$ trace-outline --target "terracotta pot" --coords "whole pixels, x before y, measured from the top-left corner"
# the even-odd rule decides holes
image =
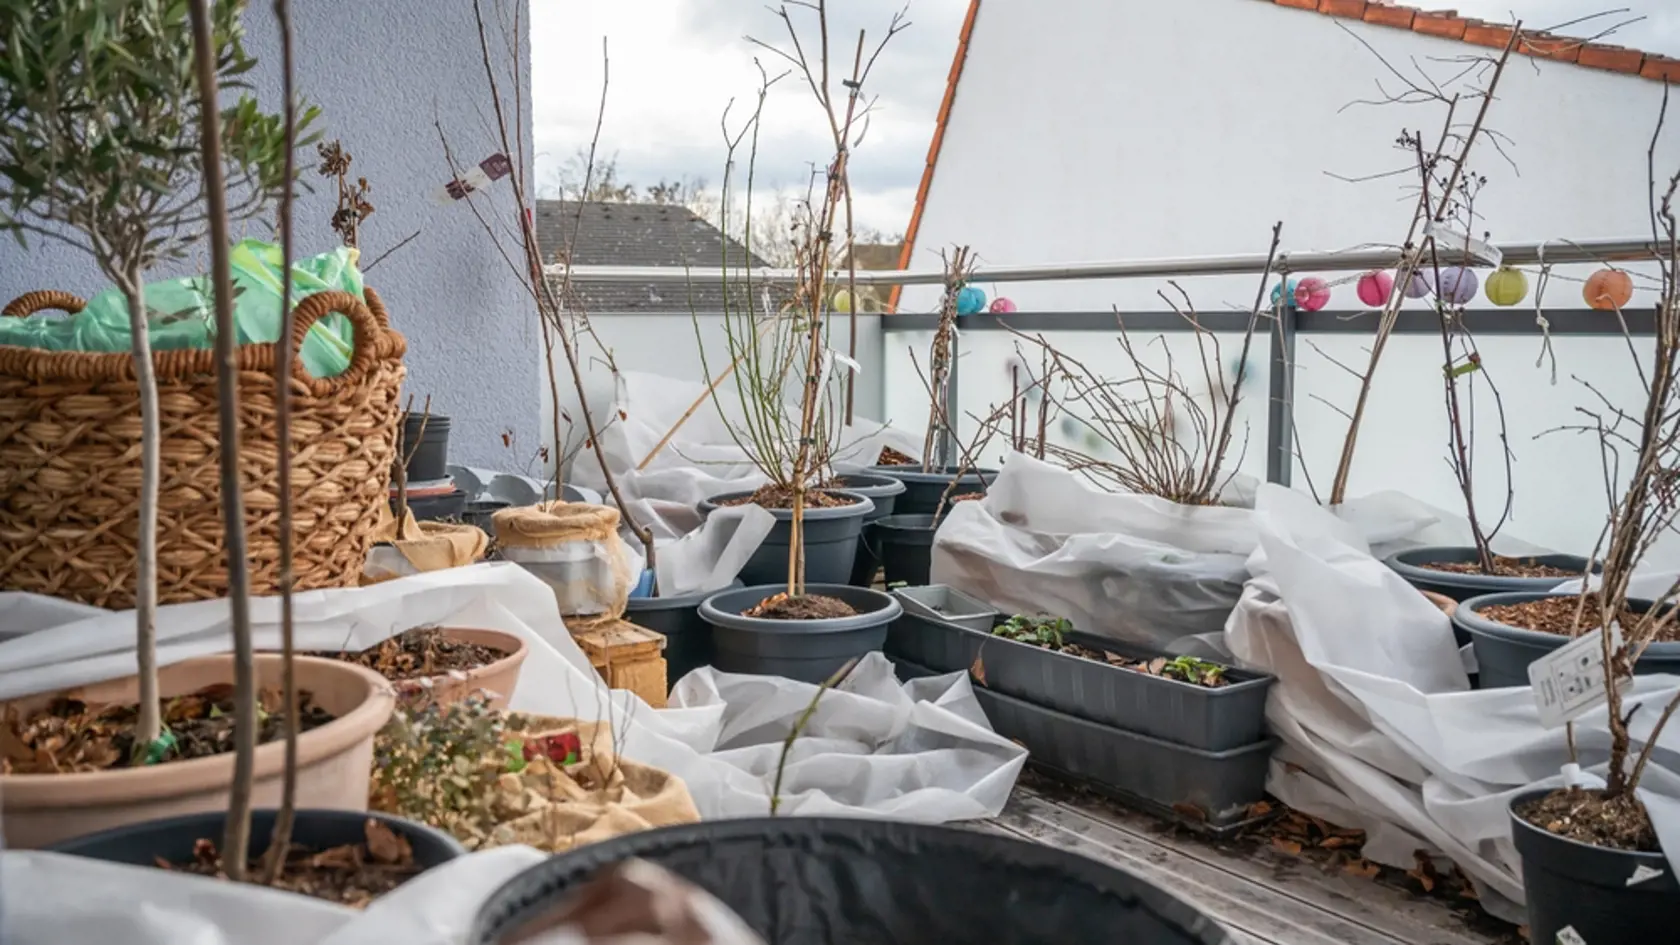
[[[1419,590],[1423,595],[1449,617],[1453,615],[1457,607],[1457,601],[1443,594],[1426,590]]]
[[[486,629],[443,628],[442,633],[448,639],[487,647],[509,654],[503,658],[485,666],[465,672],[462,676],[442,675],[431,678],[430,688],[434,701],[446,705],[461,701],[475,691],[484,690],[490,695],[489,703],[492,708],[505,709],[517,682],[528,648],[524,639],[515,634]],[[413,682],[399,682],[397,688],[404,688]]]
[[[235,755],[226,754],[143,767],[83,773],[0,776],[0,820],[7,848],[37,848],[114,827],[186,814],[227,809]],[[310,693],[314,702],[337,717],[334,722],[302,734],[298,742],[298,807],[363,811],[367,805],[374,735],[392,715],[395,690],[378,673],[340,661],[298,656],[295,664],[298,687]],[[227,654],[189,660],[159,670],[160,691],[165,698],[189,693],[233,679],[232,656]],[[6,704],[20,712],[35,711],[59,695],[95,703],[133,703],[137,697],[138,679],[131,678],[29,697]],[[254,807],[277,807],[280,801],[285,744],[278,740],[259,745],[255,754]],[[282,658],[274,654],[258,654],[255,661],[259,686],[280,686]]]

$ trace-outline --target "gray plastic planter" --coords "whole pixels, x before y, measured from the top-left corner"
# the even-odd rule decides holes
[[[1033,764],[1092,784],[1148,809],[1182,811],[1185,804],[1208,814],[1207,824],[1216,829],[1249,819],[1248,807],[1264,798],[1269,761],[1277,742],[1268,739],[1228,751],[1214,752],[1176,744],[1078,718],[976,685],[973,691],[996,733],[1026,745]],[[904,677],[936,674],[909,661],[895,661]]]
[[[667,666],[667,684],[672,687],[684,676],[695,669],[713,664],[713,629],[699,614],[699,607],[706,598],[718,592],[711,591],[691,595],[674,597],[631,598],[628,602],[625,618],[632,623],[662,634],[667,640],[664,656]],[[742,582],[735,580],[730,588],[740,587]]]
[[[940,501],[961,467],[953,466],[936,467],[924,473],[919,464],[902,466],[873,466],[868,472],[889,476],[900,480],[906,485],[906,491],[898,500],[895,513],[909,515],[934,515]],[[996,470],[980,469],[964,472],[951,496],[982,492],[998,475]]]
[[[1274,676],[1232,668],[1227,673],[1233,684],[1217,688],[1203,687],[1014,641],[946,621],[908,612],[890,627],[885,651],[936,672],[969,671],[979,659],[987,689],[1086,720],[1197,749],[1218,752],[1250,746],[1264,738],[1265,704]],[[1076,631],[1066,641],[1138,660],[1170,655],[1150,649]]]
[[[873,510],[873,503],[868,497],[845,490],[827,490],[832,494],[852,497],[856,501],[844,506],[807,508],[803,513],[806,580],[808,584],[844,584],[851,578],[863,524]],[[775,519],[775,525],[738,575],[746,585],[772,584],[787,581],[792,521],[792,511],[785,509],[767,509]],[[718,502],[748,496],[751,492],[733,492],[702,501],[698,507],[703,517],[720,507]]]
[[[938,522],[931,514],[893,514],[871,523],[865,531],[863,541],[869,551],[881,560],[884,581],[887,585],[924,586],[929,582],[931,566],[931,549],[937,532]]]
[[[806,593],[834,597],[851,605],[859,614],[850,617],[816,620],[776,620],[742,616],[742,612],[786,588],[782,585],[752,586],[720,592],[706,599],[699,608],[700,617],[713,628],[713,665],[722,672],[773,675],[814,683],[824,682],[853,658],[882,648],[889,624],[900,616],[903,610],[897,599],[880,591],[841,584],[807,584]]]
[[[844,490],[867,496],[874,505],[873,511],[865,517],[863,534],[867,535],[867,524],[894,513],[898,497],[907,489],[901,480],[882,474],[861,472],[837,476],[837,484]],[[871,550],[867,539],[859,542],[849,583],[858,586],[871,587],[881,562]]]
[[[1481,689],[1529,686],[1528,668],[1531,663],[1568,643],[1571,638],[1499,624],[1480,615],[1479,611],[1486,607],[1513,604],[1554,596],[1575,596],[1525,592],[1481,595],[1461,603],[1453,615],[1454,627],[1469,635],[1478,663]],[[1635,674],[1680,674],[1680,643],[1660,642],[1648,647],[1634,667]],[[1650,607],[1650,602],[1629,600],[1629,609],[1640,612]]]
[[[1416,588],[1438,593],[1460,602],[1485,594],[1525,591],[1530,592],[1548,592],[1569,578],[1527,578],[1446,572],[1421,566],[1430,563],[1456,563],[1477,561],[1476,549],[1467,547],[1422,547],[1399,552],[1388,557],[1385,563]],[[1558,554],[1537,556],[1521,559],[1533,563],[1553,566],[1578,576],[1586,570],[1588,560],[1578,556]]]
[[[925,585],[927,586],[898,588],[891,592],[903,605],[906,619],[913,616],[933,621],[943,621],[968,629],[989,634],[1000,612],[988,604],[945,585]]]

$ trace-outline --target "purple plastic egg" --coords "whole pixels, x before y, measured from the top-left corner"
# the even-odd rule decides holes
[[[999,314],[1012,313],[1018,311],[1014,302],[1006,297],[997,297],[991,304],[989,310],[993,313]]]
[[[1321,310],[1329,303],[1331,296],[1330,286],[1324,279],[1316,277],[1306,277],[1297,284],[1294,295],[1297,306],[1304,311],[1312,312]]]
[[[1376,270],[1367,273],[1359,278],[1356,289],[1359,300],[1366,306],[1376,307],[1385,305],[1391,297],[1394,285],[1394,278],[1388,271]]]

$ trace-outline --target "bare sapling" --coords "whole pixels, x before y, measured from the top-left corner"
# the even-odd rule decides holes
[[[1233,378],[1226,380],[1220,335],[1206,326],[1184,290],[1175,282],[1158,296],[1187,324],[1197,355],[1188,370],[1200,375],[1207,388],[1209,403],[1204,405],[1186,380],[1163,336],[1156,336],[1164,364],[1158,366],[1144,354],[1120,318],[1117,340],[1132,376],[1112,379],[1051,344],[1043,335],[1014,334],[1038,349],[1048,364],[1041,381],[1046,394],[1052,381],[1060,391],[1056,405],[1099,446],[1097,452],[1048,442],[1046,424],[1049,398],[1042,395],[1040,429],[1034,445],[1041,459],[1047,456],[1104,490],[1154,495],[1182,505],[1219,505],[1246,452],[1246,439],[1235,462],[1229,461],[1252,345],[1271,313],[1265,302],[1280,247],[1282,222],[1273,226],[1267,261],[1242,337]]]
[[[847,505],[854,500],[819,488],[833,474],[830,465],[842,424],[828,421],[845,413],[843,383],[836,383],[836,354],[829,347],[833,260],[841,252],[853,268],[856,255],[850,252],[850,158],[865,128],[871,103],[862,98],[868,77],[881,51],[905,25],[901,15],[894,16],[883,38],[871,48],[864,32],[859,33],[848,75],[839,79],[845,94],[836,94],[830,68],[828,8],[825,0],[791,5],[808,10],[815,21],[816,38],[803,37],[788,5],[776,9],[787,30],[787,48],[752,39],[754,44],[785,61],[809,89],[832,131],[834,153],[796,211],[791,236],[796,283],[778,312],[764,312],[751,293],[752,202],[758,138],[765,100],[776,81],[761,68],[756,108],[739,128],[731,128],[727,109],[722,122],[727,152],[722,205],[727,213],[743,173],[736,162],[745,159],[747,286],[743,304],[725,303],[724,325],[740,419],[734,419],[714,383],[712,396],[733,438],[769,482],[743,502],[790,510],[791,522],[785,589],[747,612],[749,616],[834,616],[852,612],[848,604],[818,595],[806,601],[804,526],[807,507]],[[725,285],[734,274],[727,249],[721,264]],[[836,226],[844,223],[848,229],[837,247]],[[708,382],[713,378],[701,343],[701,355]]]
[[[637,521],[602,445],[602,436],[613,422],[623,419],[616,407],[604,421],[590,405],[586,387],[587,365],[591,360],[604,366],[618,391],[622,379],[611,351],[598,337],[572,284],[572,259],[581,226],[581,202],[566,244],[554,254],[563,271],[556,278],[545,271],[550,261],[539,238],[524,151],[528,135],[521,83],[522,4],[491,2],[495,23],[486,18],[486,0],[472,0],[486,89],[491,105],[489,120],[493,141],[508,164],[506,190],[511,194],[511,212],[471,185],[439,118],[434,124],[456,188],[485,235],[536,307],[543,346],[549,397],[553,407],[552,430],[554,457],[566,456],[570,433],[561,423],[570,421],[562,405],[555,353],[557,347],[566,364],[585,434],[584,446],[593,454],[613,504],[619,509],[623,526],[642,546],[646,568],[653,572],[657,558],[652,529]],[[589,193],[605,111],[609,61],[603,44],[603,89],[585,173],[584,192]],[[509,227],[498,216],[505,212],[516,214],[517,242],[506,239]],[[551,490],[559,498],[564,470],[557,460],[552,471]],[[492,34],[507,61],[500,66],[492,49]],[[587,339],[594,350],[586,356],[583,340]],[[503,85],[513,90],[510,100]]]
[[[941,250],[941,256],[945,277],[938,319],[929,349],[929,368],[931,376],[927,381],[930,400],[929,418],[924,436],[922,472],[930,472],[937,466],[949,466],[953,458],[943,454],[948,451],[947,436],[955,437],[957,431],[941,426],[941,418],[947,414],[945,402],[949,396],[948,385],[951,375],[959,296],[973,276],[975,257],[968,246],[957,246],[948,254]]]
[[[1406,155],[1405,165],[1395,170],[1360,178],[1360,182],[1391,177],[1418,177],[1434,186],[1419,186],[1406,236],[1400,243],[1400,257],[1390,295],[1382,308],[1364,371],[1352,371],[1359,384],[1329,495],[1329,504],[1336,507],[1345,501],[1359,434],[1377,368],[1395,326],[1412,280],[1445,262],[1454,266],[1468,264],[1464,246],[1437,247],[1433,233],[1453,219],[1455,206],[1461,207],[1462,185],[1475,144],[1486,138],[1503,155],[1502,136],[1485,122],[1510,58],[1523,37],[1520,21],[1513,25],[1506,46],[1496,53],[1471,56],[1453,63],[1459,70],[1452,81],[1439,83],[1419,69],[1416,77],[1396,68],[1353,32],[1347,31],[1378,58],[1399,90],[1391,92],[1379,81],[1380,99],[1349,104],[1437,105],[1445,109],[1441,126],[1432,143],[1426,142],[1421,132],[1404,131],[1397,144]],[[1479,87],[1455,88],[1456,81],[1464,76],[1487,74],[1486,83]],[[1474,115],[1467,127],[1460,118],[1460,110],[1474,107]],[[1448,260],[1440,259],[1443,250],[1452,251]]]
[[[0,57],[0,227],[23,243],[33,236],[86,252],[125,297],[139,411],[141,475],[134,535],[136,568],[134,599],[139,697],[133,761],[144,764],[167,760],[174,745],[161,722],[156,659],[157,558],[161,421],[149,330],[164,313],[150,310],[145,300],[145,274],[160,262],[182,259],[204,236],[212,217],[198,198],[202,125],[188,8],[177,5],[113,5],[95,0],[55,0],[45,6],[25,0],[5,0],[5,16],[15,23],[29,23],[29,38]],[[226,218],[243,221],[270,204],[283,176],[280,119],[260,111],[245,78],[255,61],[244,51],[240,23],[244,2],[216,4],[209,27],[213,72],[223,88],[237,91],[218,144],[229,194]],[[306,107],[296,123],[306,129],[318,111]],[[89,46],[87,36],[105,37]]]
[[[950,431],[950,440],[956,447],[957,462],[945,464],[953,473],[932,514],[935,529],[951,502],[981,497],[989,485],[984,476],[978,474],[985,451],[1001,429],[1006,417],[1010,422],[1013,431],[1017,399],[1029,396],[1042,385],[1042,380],[1033,382],[1026,390],[1014,389],[1010,401],[1000,405],[994,403],[984,417],[971,412],[967,415],[975,424],[973,435],[965,442],[957,436],[957,425],[948,412],[948,400],[937,395],[934,383],[911,351],[912,366],[929,396],[932,407],[930,426],[937,424],[940,429]],[[970,472],[976,473],[981,482],[981,491],[959,496],[956,491]]]

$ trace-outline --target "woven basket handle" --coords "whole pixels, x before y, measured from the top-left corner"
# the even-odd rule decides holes
[[[308,296],[295,307],[291,344],[294,352],[299,351],[310,329],[318,319],[332,313],[344,314],[350,321],[353,329],[351,362],[347,370],[337,378],[325,379],[332,381],[361,377],[373,368],[378,352],[378,341],[386,331],[365,303],[349,293],[335,290],[321,292]],[[314,380],[305,369],[301,358],[293,358],[293,375],[306,383]]]
[[[24,318],[41,311],[58,310],[74,315],[85,308],[86,302],[80,298],[69,293],[55,290],[46,290],[27,293],[15,299],[0,311],[0,316]]]

